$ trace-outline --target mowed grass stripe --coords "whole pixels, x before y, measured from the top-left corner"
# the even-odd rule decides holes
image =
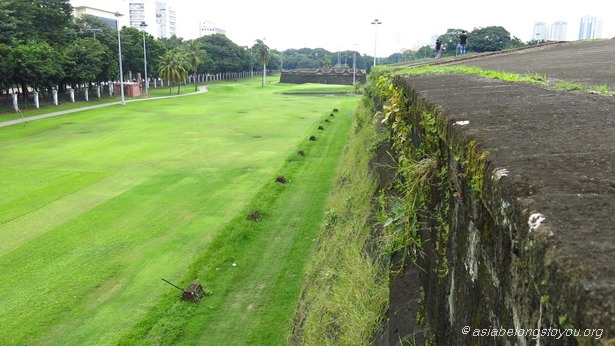
[[[0,196],[0,225],[21,216],[33,210],[41,207],[51,202],[62,198],[68,193],[84,188],[106,177],[106,174],[81,172],[77,173],[67,171],[55,172],[49,172],[45,170],[31,170],[11,169],[5,168],[0,170],[0,181],[4,182],[15,181],[19,181],[18,184],[11,185],[5,184],[2,189],[5,193]],[[71,186],[72,190],[67,189],[67,186]],[[4,241],[0,239],[0,244]]]
[[[3,231],[0,235],[0,257],[29,241],[98,205],[105,202],[114,197],[139,184],[145,177],[139,176],[135,178],[125,174],[115,176],[100,180],[89,186],[84,187],[79,183],[89,183],[92,175],[82,174],[68,181],[61,179],[52,185],[32,192],[25,197],[8,204],[2,205],[3,211],[9,214],[13,211],[26,210],[30,211],[23,216],[4,223],[2,227]],[[53,198],[56,189],[61,189],[68,194],[52,201],[48,200],[49,197]],[[35,207],[25,209],[18,206],[29,206],[31,200]],[[66,185],[74,187],[76,191],[66,190]],[[38,203],[43,206],[37,208]]]
[[[12,238],[10,223],[22,218],[32,218],[40,210],[44,232],[30,223],[22,229],[27,240],[0,256],[0,344],[114,344],[136,323],[168,295],[168,287],[160,286],[160,277],[181,281],[190,267],[227,222],[253,198],[266,179],[270,179],[288,156],[313,128],[314,123],[330,109],[331,99],[280,95],[247,85],[239,84],[219,92],[113,107],[31,122],[28,126],[0,128],[0,163],[11,172],[0,187],[0,196],[7,192],[19,197],[45,190],[48,183],[52,196],[26,206],[13,202],[20,197],[3,199],[20,212],[6,217],[0,225],[0,237]],[[38,186],[35,178],[27,178],[26,191],[19,191],[20,172],[41,172],[42,180]],[[105,184],[105,178],[123,177],[112,188],[95,190]],[[65,211],[53,202],[70,199]],[[253,113],[253,108],[267,110],[267,115]],[[61,183],[63,179],[68,181],[64,190]]]
[[[302,158],[294,153],[287,164],[280,172],[291,181],[287,186],[272,182],[266,185],[243,212],[225,227],[205,250],[203,258],[196,263],[189,281],[181,282],[186,286],[190,281],[203,282],[209,295],[200,305],[176,301],[179,293],[169,286],[169,294],[164,302],[153,310],[122,343],[147,345],[152,343],[214,345],[226,344],[239,345],[271,345],[284,344],[290,329],[303,278],[305,264],[313,250],[324,213],[324,206],[329,193],[339,157],[346,142],[351,121],[350,114],[343,118],[338,118],[323,132],[313,131],[320,139],[316,142],[306,142],[308,156]],[[248,210],[257,209],[264,215],[260,222],[249,221],[246,217]],[[346,108],[355,109],[356,101],[344,102]]]
[[[153,280],[142,275],[152,269],[167,273],[175,267],[181,267],[183,258],[179,256],[168,256],[176,250],[183,250],[185,232],[199,232],[189,238],[197,244],[205,234],[204,230],[189,227],[190,217],[184,217],[185,213],[190,212],[189,202],[193,196],[187,193],[194,188],[183,182],[184,177],[167,175],[157,177],[136,188],[73,219],[1,258],[0,267],[7,268],[12,266],[20,268],[0,283],[0,289],[7,294],[0,317],[6,317],[5,327],[14,327],[6,331],[17,331],[30,338],[47,337],[52,345],[58,341],[54,336],[57,330],[61,331],[59,339],[70,336],[65,344],[71,344],[70,340],[89,340],[85,335],[80,335],[80,329],[96,329],[106,325],[89,316],[100,312],[95,308],[106,304],[115,305],[114,313],[105,317],[110,324],[130,323],[139,310],[155,301],[155,296],[150,294],[147,282]],[[92,301],[100,300],[99,284],[105,286],[109,279],[114,282],[118,280],[125,282],[123,286],[117,288],[117,293],[96,305]],[[23,319],[29,319],[27,334],[23,334]],[[36,286],[36,290],[22,288]],[[20,316],[10,320],[9,316]],[[85,305],[93,309],[84,309]]]

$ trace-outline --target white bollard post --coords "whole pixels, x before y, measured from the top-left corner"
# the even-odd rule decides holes
[[[18,95],[17,93],[13,93],[12,96],[13,105],[14,109],[18,114],[20,111],[18,103]]]

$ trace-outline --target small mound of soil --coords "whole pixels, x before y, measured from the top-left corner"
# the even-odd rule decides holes
[[[257,221],[257,222],[261,219],[261,215],[258,210],[253,210],[249,212],[248,219],[255,221]]]

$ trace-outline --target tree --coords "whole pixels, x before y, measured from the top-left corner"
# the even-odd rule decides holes
[[[271,70],[282,70],[283,54],[275,50],[272,51],[270,51],[269,60],[268,62],[270,71]]]
[[[165,53],[161,58],[160,65],[157,72],[163,79],[171,82],[177,84],[178,88],[178,93],[179,95],[181,82],[186,79],[190,66],[188,59],[185,54],[178,49],[174,49]],[[171,85],[170,87],[170,94],[171,92]]]
[[[259,61],[263,66],[262,82],[262,86],[266,85],[265,84],[266,72],[266,65],[269,59],[269,53],[270,49],[269,48],[262,40],[258,39],[257,38],[254,48]]]
[[[413,52],[409,50],[405,50],[405,51],[399,53],[395,53],[389,56],[386,60],[388,64],[395,64],[404,62],[409,60],[413,60],[414,58],[414,52]],[[433,50],[432,48],[432,52],[433,54]]]
[[[330,67],[338,63],[338,53],[334,54],[322,48],[310,49],[312,48],[303,48],[301,49],[290,49],[286,50],[282,53],[284,58],[284,69],[311,68]],[[356,54],[356,69],[365,69],[366,65],[365,61],[366,57]],[[347,51],[342,53],[346,55],[345,61],[348,66],[352,64],[351,60],[354,55],[354,51]]]
[[[80,18],[75,18],[75,22],[77,37],[75,40],[86,38],[95,38],[105,49],[101,64],[102,69],[96,77],[96,82],[114,80],[119,76],[118,59],[118,52],[117,31],[108,26],[106,23],[91,15],[83,14]],[[66,51],[63,56],[67,56]],[[148,56],[148,64],[150,59]]]
[[[515,36],[513,36],[510,42],[510,47],[506,47],[508,48],[512,48],[525,47],[527,44],[522,41],[522,40]]]
[[[134,79],[133,74],[140,72],[143,77],[145,77],[145,66],[144,57],[143,38],[145,36],[147,55],[148,78],[156,75],[159,67],[160,59],[167,51],[166,47],[163,42],[154,38],[151,34],[145,32],[145,35],[140,29],[129,27],[123,27],[121,31],[122,57],[124,70]],[[114,53],[117,54],[117,49]],[[117,40],[115,44],[117,47]]]
[[[29,86],[38,91],[40,87],[47,88],[51,88],[57,85],[64,76],[64,72],[62,68],[63,62],[61,54],[47,43],[32,41],[22,42],[14,40],[13,43],[13,55],[15,64],[14,75],[14,81],[21,86],[24,100],[27,96]]]
[[[199,90],[198,89],[198,85],[196,77],[198,66],[204,61],[200,57],[201,53],[202,43],[196,40],[193,40],[188,42],[185,46],[186,54],[195,78],[195,91]]]
[[[108,48],[104,46],[97,40],[91,37],[75,39],[67,48],[64,52],[64,63],[63,68],[66,75],[66,81],[75,87],[79,84],[90,83],[97,80],[105,68],[108,62],[104,60],[110,55]]]
[[[510,34],[507,30],[500,26],[490,26],[483,28],[476,28],[471,32],[469,34],[469,42],[472,46],[472,51],[477,52],[491,52],[503,50],[511,46],[512,39]]]
[[[434,50],[434,48],[428,45],[426,45],[421,47],[420,47],[417,52],[416,55],[419,59],[424,59],[430,57],[432,57]]]
[[[26,40],[43,41],[53,46],[61,46],[67,44],[74,36],[74,24],[72,14],[73,8],[68,0],[31,0],[27,1],[19,0],[2,0],[0,8],[12,10],[16,18],[11,19],[8,23],[8,30],[16,24],[16,27],[10,32],[2,32],[0,37],[8,37],[24,41]]]
[[[128,73],[133,79],[132,74],[140,71],[144,73],[144,57],[142,33],[138,29],[131,27],[122,27],[121,32],[122,56],[124,72],[128,71]]]
[[[10,43],[11,38],[15,38],[20,24],[20,17],[15,14],[16,11],[12,9],[10,3],[6,0],[0,0],[0,43],[6,44]]]
[[[3,63],[0,63],[0,95],[4,89],[8,91],[9,87],[13,84],[14,76],[15,64],[13,52],[13,48],[10,46],[0,42],[0,61]]]
[[[166,49],[166,50],[170,50],[175,49],[181,47],[184,43],[183,38],[174,35],[169,38],[164,38],[158,39],[165,45]]]
[[[151,35],[146,33],[145,36],[146,40],[147,52],[148,77],[152,78],[158,76],[157,72],[160,62],[162,56],[168,51],[165,46],[163,42],[155,38]]]
[[[246,57],[246,51],[242,48],[230,40],[223,34],[212,34],[196,39],[202,43],[204,49],[213,62],[213,67],[211,72],[214,73],[241,71],[244,66],[245,68],[245,62],[249,61]]]
[[[321,67],[330,68],[333,66],[332,61],[334,59],[332,54],[325,54],[321,59]]]

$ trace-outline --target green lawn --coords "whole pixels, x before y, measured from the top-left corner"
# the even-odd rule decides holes
[[[350,119],[358,100],[355,96],[302,96],[281,94],[296,86],[271,84],[261,88],[257,78],[231,83],[214,83],[207,93],[113,106],[0,128],[0,345],[88,345],[173,343],[180,344],[271,344],[285,341],[300,290],[304,265],[312,251],[337,162],[348,135]],[[179,291],[161,281],[162,277],[185,287],[191,282],[202,282],[210,296],[200,304],[178,302]],[[246,213],[255,207],[262,211],[263,219],[257,223],[246,219]],[[291,183],[283,185],[272,182],[278,174],[286,174]],[[341,109],[334,119],[328,116],[333,108]],[[306,148],[306,157],[295,155],[299,148]],[[319,141],[306,141],[314,133]]]

